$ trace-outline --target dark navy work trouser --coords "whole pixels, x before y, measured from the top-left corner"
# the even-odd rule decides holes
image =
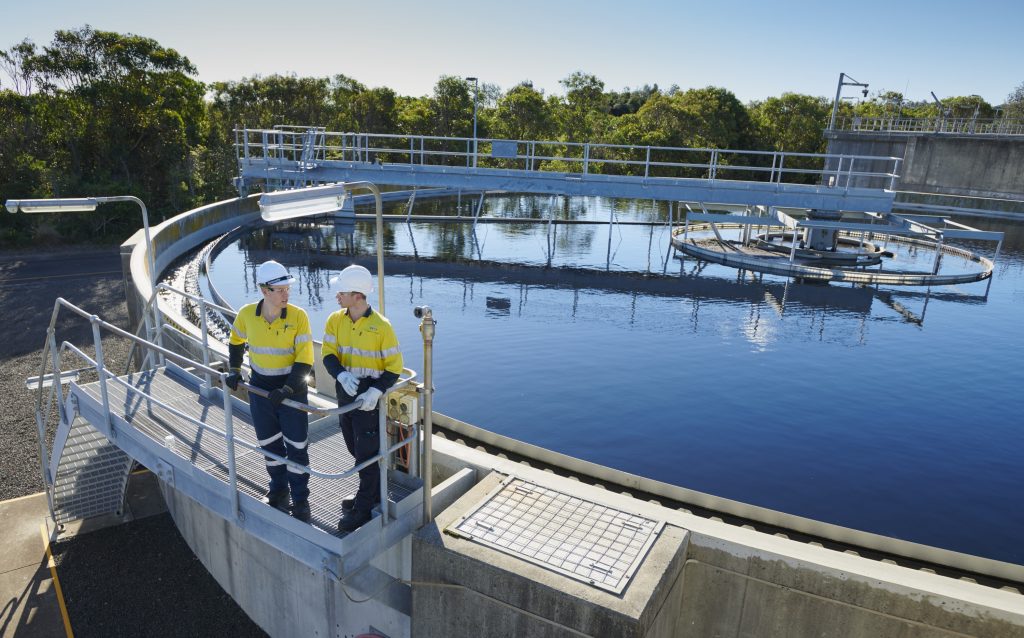
[[[257,438],[262,449],[304,466],[309,465],[308,446],[308,416],[306,412],[282,405],[274,407],[268,399],[249,393],[250,407]],[[292,504],[307,500],[309,495],[308,483],[310,474],[293,469],[277,459],[265,457],[266,466],[270,479],[270,491],[279,491],[290,489]],[[253,373],[251,381],[253,385],[269,391],[283,386],[288,376],[266,377]],[[307,403],[306,387],[289,398],[300,403]]]
[[[340,425],[346,446],[357,465],[377,455],[379,451],[379,409],[368,411],[357,409],[339,416]],[[380,477],[378,464],[372,464],[358,472],[359,484],[352,509],[368,513],[380,500]],[[355,398],[346,394],[340,383],[336,383],[336,393],[340,407],[350,404]],[[357,395],[369,388],[369,380],[361,380]]]

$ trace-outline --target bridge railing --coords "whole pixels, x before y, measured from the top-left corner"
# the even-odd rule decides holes
[[[867,132],[913,133],[936,133],[982,135],[1024,135],[1024,119],[993,118],[989,119],[969,118],[947,118],[943,117],[919,118],[872,117],[844,117],[836,119],[836,130]]]
[[[554,141],[331,132],[318,128],[281,126],[270,129],[236,129],[236,149],[240,168],[255,164],[313,168],[324,162],[346,162],[463,167],[469,169],[508,169],[573,173],[585,176],[593,174],[657,178],[661,177],[734,180],[785,183],[820,184],[841,188],[868,183],[873,177],[881,187],[895,188],[902,158],[864,155],[837,155],[707,148],[696,148]]]
[[[367,467],[377,464],[381,475],[380,504],[383,524],[387,524],[387,458],[407,446],[419,450],[419,421],[411,422],[410,435],[389,446],[386,426],[387,410],[383,407],[379,410],[380,426],[379,454],[343,472],[326,472],[293,462],[234,435],[233,397],[226,385],[227,373],[210,366],[209,361],[199,362],[124,330],[93,315],[62,298],[58,298],[55,302],[43,349],[41,371],[34,384],[37,391],[36,416],[43,480],[47,491],[51,517],[54,513],[53,498],[54,477],[49,472],[50,459],[46,449],[48,437],[46,423],[55,403],[61,422],[71,419],[64,406],[63,381],[77,379],[81,372],[91,371],[96,374],[102,408],[108,419],[107,427],[113,428],[109,385],[115,384],[123,387],[127,395],[157,406],[178,418],[225,441],[227,457],[225,461],[228,478],[226,486],[235,516],[241,518],[235,449],[254,451],[297,471],[326,479],[345,480]],[[181,367],[219,382],[220,393],[205,392],[213,389],[208,385],[199,392],[211,399],[220,399],[223,405],[224,429],[215,428],[126,381],[110,370],[104,354],[102,338],[104,333],[130,340],[133,348],[138,347],[147,352],[143,362],[171,361]],[[57,343],[56,328],[62,308],[90,322],[93,336],[94,357],[90,355],[68,341]],[[324,408],[285,399],[284,403],[302,411],[319,416],[340,415],[357,408],[358,402],[335,408]],[[401,379],[381,396],[379,406],[386,406],[388,397],[394,391],[414,383],[416,373],[406,368]],[[86,368],[75,369],[73,379],[62,368],[64,352],[71,353],[87,364]],[[265,395],[264,391],[248,384],[241,384],[250,392]],[[167,286],[160,286],[162,291],[188,295]],[[176,330],[169,323],[163,329]],[[421,472],[430,470],[420,465]]]

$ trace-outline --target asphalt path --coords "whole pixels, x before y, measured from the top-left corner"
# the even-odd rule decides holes
[[[264,636],[202,566],[181,537],[169,515],[163,514],[61,540],[51,545],[75,636],[136,636],[167,637],[216,635]],[[35,420],[36,393],[25,388],[26,378],[40,374],[43,346],[56,298],[61,297],[117,326],[130,331],[118,246],[0,250],[0,307],[5,308],[0,343],[0,501],[40,492],[43,488]],[[67,340],[93,356],[93,335],[88,321],[63,310],[55,329],[58,343]],[[107,334],[102,341],[105,359],[116,371],[125,369],[130,345],[126,339]],[[85,364],[68,359],[65,369]]]

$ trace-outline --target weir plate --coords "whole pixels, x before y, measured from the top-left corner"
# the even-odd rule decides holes
[[[448,533],[477,542],[602,589],[618,594],[623,591],[664,526],[664,522],[649,519],[550,489],[509,476],[469,512],[447,528]]]

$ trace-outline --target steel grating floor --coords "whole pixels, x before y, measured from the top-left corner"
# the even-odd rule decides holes
[[[107,383],[111,412],[122,417],[136,428],[180,457],[189,459],[194,466],[227,483],[227,449],[224,439],[187,421],[116,383]],[[222,431],[224,427],[223,405],[204,398],[191,386],[160,370],[128,375],[122,378],[140,390],[184,413]],[[335,528],[342,512],[340,501],[355,494],[358,484],[357,476],[341,480],[311,476],[309,484],[313,526],[335,536],[345,536]],[[354,461],[347,449],[336,420],[330,419],[310,428],[309,439],[310,466],[315,470],[327,473],[339,473],[354,467]],[[258,499],[263,497],[269,482],[263,455],[255,451],[237,448],[235,456],[237,482],[240,491]],[[253,445],[257,443],[250,415],[234,410],[233,417],[235,437]],[[393,501],[400,501],[411,493],[408,488],[394,481],[388,481],[389,498]],[[97,400],[101,401],[99,383],[95,382],[80,387]]]
[[[624,590],[663,527],[664,523],[585,500],[510,476],[470,511],[446,529],[450,532],[472,540],[605,590],[618,594]]]

